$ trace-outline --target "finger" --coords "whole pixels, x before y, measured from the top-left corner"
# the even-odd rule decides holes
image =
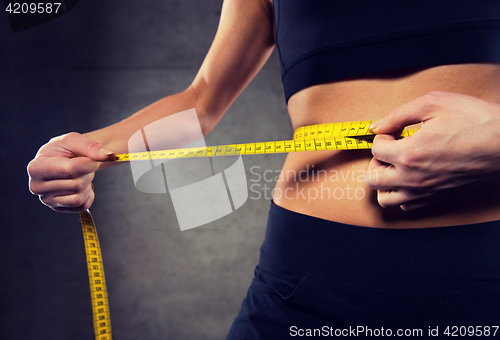
[[[395,164],[399,160],[401,155],[404,151],[402,148],[405,146],[404,139],[398,139],[392,135],[380,134],[381,135],[376,135],[373,141],[371,152],[372,152],[373,157],[380,161],[391,164]]]
[[[30,177],[35,181],[47,181],[59,179],[72,179],[80,177],[96,171],[99,166],[99,162],[93,161],[92,159],[85,157],[77,157],[69,159],[64,157],[40,157],[29,163],[28,169]]]
[[[438,103],[447,94],[440,92],[432,92],[392,109],[386,117],[380,120],[373,122],[369,129],[376,133],[391,133],[399,131],[410,125],[419,123],[428,120],[434,116]]]
[[[400,190],[397,189],[393,190],[379,190],[377,193],[377,198],[379,203],[382,207],[403,206],[408,204],[410,208],[413,201],[414,204],[416,200],[420,200],[428,197],[432,195],[431,193],[415,192],[410,191],[406,190]],[[421,202],[417,204],[421,204]]]
[[[54,210],[59,211],[65,211],[69,209],[72,211],[79,211],[87,209],[93,201],[94,193],[90,184],[84,190],[80,192],[75,194],[55,196],[53,195],[39,195],[41,201],[44,205],[48,206]]]
[[[75,213],[85,211],[90,208],[93,202],[95,197],[95,193],[93,191],[90,196],[88,198],[81,206],[74,208],[61,207],[57,207],[55,208],[51,207],[51,209],[57,212],[70,213]]]
[[[382,190],[397,189],[403,186],[404,180],[404,176],[398,168],[394,165],[379,161],[373,157],[368,166],[365,176],[365,181],[368,186],[372,189],[377,190]]]
[[[365,182],[369,188],[376,190],[386,190],[390,188],[387,185],[388,182],[386,178],[386,174],[390,165],[379,161],[375,158],[372,158],[368,166],[365,176]]]
[[[400,208],[404,211],[408,212],[417,210],[429,205],[430,202],[428,201],[421,201],[417,203],[409,203],[401,205]]]
[[[114,159],[115,153],[96,142],[89,139],[78,133],[70,133],[54,138],[53,141],[58,141],[59,151],[65,157],[84,156],[98,162],[110,161]]]
[[[95,172],[93,172],[75,179],[61,179],[46,181],[32,181],[30,185],[30,190],[33,194],[42,195],[62,196],[74,194],[84,191],[88,187],[95,176]]]

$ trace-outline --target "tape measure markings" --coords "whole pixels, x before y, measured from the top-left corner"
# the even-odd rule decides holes
[[[101,252],[95,224],[89,210],[80,213],[80,216],[84,239],[87,262],[90,287],[93,316],[93,323],[96,340],[112,340],[110,316],[108,299]]]
[[[276,141],[236,144],[191,148],[184,148],[167,150],[149,151],[116,155],[116,162],[128,161],[151,160],[215,156],[267,154],[312,151],[365,149],[371,148],[373,138],[375,134],[369,130],[369,126],[374,121],[356,121],[351,122],[324,124],[313,125],[301,127],[295,130],[293,140]],[[407,137],[414,133],[416,129],[404,130],[401,137]]]

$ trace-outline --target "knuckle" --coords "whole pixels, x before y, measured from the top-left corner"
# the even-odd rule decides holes
[[[450,92],[444,91],[437,90],[429,92],[437,98],[440,99],[455,98],[458,94],[455,92]]]
[[[371,149],[371,152],[375,159],[381,159],[383,156],[388,154],[387,145],[383,142],[391,139],[386,136],[387,135],[379,134],[374,137]]]
[[[448,93],[443,91],[439,91],[435,90],[428,93],[424,96],[428,101],[433,102],[439,102],[445,98],[449,95]]]
[[[36,178],[40,176],[41,170],[40,172],[40,167],[38,166],[38,162],[36,158],[29,162],[26,169],[29,177],[32,178]]]
[[[94,200],[94,196],[95,197],[93,192],[92,191],[88,198],[83,204],[81,207],[82,211],[86,210],[90,208]]]
[[[62,136],[56,136],[58,137],[54,137],[50,138],[48,142],[43,146],[42,147],[42,148],[47,145],[50,144],[51,144],[60,140],[64,137]]]
[[[381,155],[381,150],[380,150],[378,141],[380,140],[379,136],[376,136],[374,139],[372,146],[371,151],[372,154],[375,159],[379,159]]]
[[[399,158],[398,162],[400,166],[402,166],[406,168],[412,168],[412,166],[414,163],[414,158],[413,154],[410,154],[410,152],[407,152],[400,155]]]
[[[78,176],[78,172],[76,166],[71,162],[64,162],[59,171],[59,174],[61,178],[70,179],[79,177]]]
[[[408,169],[416,169],[421,168],[424,155],[425,155],[422,149],[418,148],[407,148],[407,149],[403,151],[399,157],[399,161],[400,165]]]
[[[81,178],[76,178],[78,179],[74,179],[70,180],[70,182],[69,186],[70,190],[77,193],[81,193],[82,192],[87,188],[88,184],[85,180]]]
[[[53,137],[43,146],[50,144],[56,143],[58,142],[68,140],[66,139],[71,138],[72,132],[69,133]]]
[[[68,206],[71,207],[78,207],[82,206],[85,202],[87,198],[82,194],[80,193],[81,194],[76,194],[71,196],[71,198],[68,203]]]
[[[55,139],[60,138],[64,140],[71,140],[79,137],[80,135],[79,133],[75,132],[70,132],[68,133],[63,135],[59,137],[55,137],[57,138]]]
[[[405,186],[410,188],[417,189],[429,188],[435,185],[439,181],[429,170],[429,165],[425,157],[425,151],[418,149],[414,149],[414,150],[405,154],[401,156],[400,164],[404,167],[404,170],[407,175],[405,178]]]
[[[444,99],[445,100],[449,95],[449,94],[445,92],[441,91],[433,91],[428,93],[422,97],[423,103],[424,108],[430,111],[435,109],[441,106]]]
[[[419,189],[429,189],[435,187],[438,183],[439,182],[437,178],[433,177],[420,177],[417,182],[416,180],[414,183],[414,188]]]
[[[41,187],[39,183],[33,181],[29,181],[28,187],[31,193],[35,195],[39,195],[43,192]]]
[[[85,154],[91,154],[95,153],[101,149],[101,145],[97,142],[93,141],[89,141],[87,145],[86,146],[86,150],[84,151],[88,152]]]
[[[58,177],[61,178],[72,178],[73,174],[72,167],[70,164],[65,164],[59,169],[58,173]]]
[[[53,143],[71,144],[75,139],[79,138],[80,134],[76,132],[70,132],[65,134],[51,138],[47,144],[45,145],[55,144]]]
[[[437,90],[433,90],[425,95],[431,99],[438,100],[446,96],[446,92],[441,91]]]
[[[399,109],[397,108],[391,109],[384,119],[385,120],[389,121],[392,124],[395,120],[396,122],[399,114]]]
[[[379,181],[378,180],[378,172],[377,172],[374,170],[370,170],[366,172],[365,177],[365,182],[368,187],[372,189],[375,189],[377,186]]]

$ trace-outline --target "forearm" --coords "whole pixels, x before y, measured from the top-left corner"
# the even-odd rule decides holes
[[[199,127],[205,136],[216,124],[224,112],[207,112],[206,104],[192,85],[185,91],[165,97],[142,109],[124,120],[104,128],[86,133],[84,137],[96,142],[117,154],[134,152],[129,150],[129,141],[134,134],[149,125],[148,136],[153,138],[152,134],[156,135],[156,141],[154,145],[149,144],[151,150],[169,149],[182,147],[201,137]],[[168,122],[168,126],[164,123],[154,123],[164,118],[189,109],[195,109],[198,119],[176,119]],[[104,162],[99,165],[98,170],[124,163],[118,162]]]
[[[127,118],[119,122],[104,128],[86,133],[85,132],[84,136],[99,143],[107,148],[119,153],[124,153],[128,152],[128,142],[131,136],[136,132],[147,125],[167,116],[196,107],[196,97],[192,90],[187,90],[161,99],[148,106]],[[205,116],[203,112],[199,112],[200,116]],[[204,120],[203,117],[200,122]]]

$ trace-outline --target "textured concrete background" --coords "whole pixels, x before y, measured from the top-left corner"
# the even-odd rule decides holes
[[[81,228],[77,214],[58,214],[40,204],[27,188],[26,166],[41,145],[54,136],[71,131],[84,132],[114,123],[164,96],[183,90],[190,84],[206,53],[216,31],[222,0],[157,1],[109,0],[82,0],[73,10],[56,20],[22,32],[12,33],[5,13],[0,14],[0,144],[3,178],[0,249],[1,260],[0,339],[92,339],[91,308]],[[99,231],[108,287],[114,340],[166,339],[223,339],[239,309],[251,279],[264,233],[269,203],[264,187],[273,185],[257,177],[265,171],[281,169],[285,155],[244,157],[248,183],[255,184],[247,202],[235,212],[219,220],[189,231],[180,232],[169,195],[144,194],[135,189],[129,166],[120,166],[97,173],[95,183],[97,197],[92,210]],[[291,138],[292,130],[287,115],[276,56],[274,54],[265,67],[230,109],[217,127],[207,138],[208,145]]]

